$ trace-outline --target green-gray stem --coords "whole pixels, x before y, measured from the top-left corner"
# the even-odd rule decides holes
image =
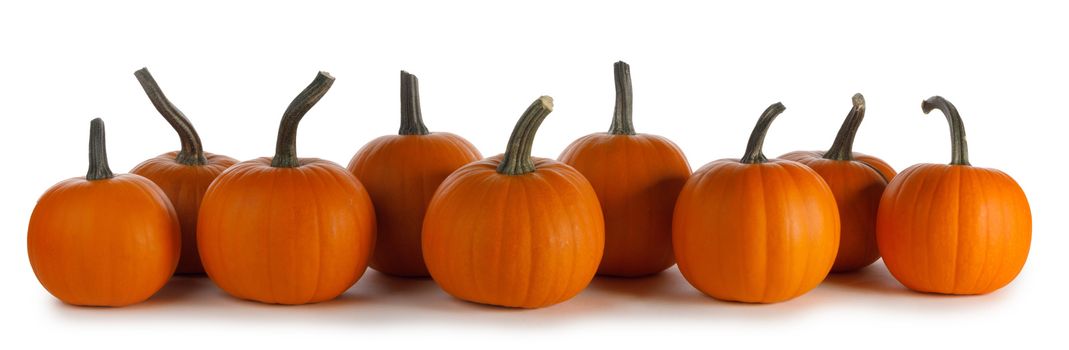
[[[282,118],[279,129],[276,146],[276,152],[272,160],[271,166],[279,168],[299,167],[299,160],[296,153],[296,136],[298,125],[304,116],[323,96],[329,90],[335,79],[329,73],[320,71],[310,85],[303,90],[289,105]]]
[[[632,118],[632,86],[629,65],[622,61],[614,63],[614,72],[616,96],[616,100],[613,118],[609,133],[615,135],[636,135],[634,128]]]
[[[774,119],[786,109],[782,103],[778,102],[769,106],[762,114],[752,132],[747,144],[746,150],[740,162],[748,164],[754,164],[763,163],[768,160],[763,153],[763,143],[768,130]]]
[[[115,177],[109,166],[106,151],[105,132],[104,123],[101,118],[96,118],[91,121],[89,144],[89,167],[85,178],[90,181],[108,179]]]
[[[134,73],[152,103],[158,111],[179,135],[181,143],[181,149],[176,156],[175,161],[185,165],[203,165],[207,163],[200,138],[191,123],[178,108],[174,106],[164,94],[146,67]]]
[[[940,110],[946,117],[950,128],[952,149],[951,147],[952,156],[951,165],[970,165],[968,158],[968,148],[964,126],[960,116],[955,106],[941,96],[933,96],[922,102],[922,110],[927,115],[931,110],[936,109]]]
[[[823,158],[833,160],[842,160],[846,161],[853,160],[853,155],[852,148],[857,131],[864,117],[866,108],[864,97],[859,92],[852,97],[853,107],[844,121],[830,149],[824,154]]]
[[[531,157],[532,144],[536,133],[543,120],[553,111],[553,99],[548,96],[542,96],[533,102],[520,118],[513,130],[503,157],[497,169],[497,173],[508,175],[521,175],[534,172],[535,167]]]
[[[418,80],[416,76],[401,70],[401,123],[399,131],[399,135],[427,135],[429,132],[422,119],[420,103]]]

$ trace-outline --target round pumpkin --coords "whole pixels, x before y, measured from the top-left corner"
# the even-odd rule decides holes
[[[517,123],[504,154],[468,164],[446,178],[436,192],[427,210],[422,233],[424,258],[432,278],[448,293],[460,299],[478,303],[521,308],[536,308],[555,304],[572,298],[589,284],[596,272],[604,248],[604,222],[596,194],[584,177],[571,166],[549,159],[531,157],[531,146],[538,127],[552,109],[552,100],[544,95],[530,106]]]
[[[239,163],[224,171],[209,187],[202,202],[198,225],[198,246],[206,273],[221,289],[238,298],[277,304],[305,304],[333,299],[351,287],[363,274],[374,243],[375,219],[370,197],[357,179],[336,163],[314,158],[297,158],[296,153],[296,132],[298,124],[307,111],[326,93],[335,78],[321,71],[315,79],[293,102],[285,112],[279,130],[276,152],[273,158],[264,157]]]
[[[134,167],[130,172],[142,176],[151,180],[163,189],[177,213],[182,233],[182,248],[176,274],[204,274],[196,242],[196,227],[200,204],[204,194],[211,182],[228,167],[234,164],[238,161],[226,156],[205,152],[199,136],[191,123],[180,110],[169,101],[147,69],[143,68],[135,72],[135,75],[156,109],[172,127],[179,136],[181,143],[181,150],[169,152],[147,160]]]
[[[934,96],[922,102],[922,111],[927,114],[934,109],[942,111],[950,124],[952,153],[950,164],[917,164],[906,169],[892,180],[882,196],[877,219],[877,243],[886,265],[894,277],[908,288],[923,292],[969,295],[989,293],[1010,283],[1023,268],[1030,248],[1032,224],[1029,204],[1023,190],[1010,176],[996,169],[973,167],[969,161],[964,125],[955,106],[942,97]]]
[[[376,245],[369,265],[378,271],[393,275],[409,277],[429,277],[422,253],[421,234],[423,219],[427,207],[437,187],[448,175],[462,166],[483,158],[475,146],[460,136],[444,132],[431,133],[423,123],[419,96],[418,79],[414,75],[401,71],[401,125],[398,135],[382,136],[368,143],[353,157],[347,169],[360,180],[369,193],[375,206],[377,229]]]
[[[559,157],[560,161],[575,168],[592,184],[601,205],[605,223],[605,249],[598,271],[599,275],[630,277],[644,276],[660,272],[675,264],[671,240],[672,215],[677,196],[690,174],[690,167],[682,151],[671,141],[661,136],[636,133],[632,120],[632,90],[629,65],[618,61],[614,66],[616,91],[616,105],[611,126],[607,133],[595,133],[580,138],[567,147]]]
[[[38,280],[47,291],[65,303],[86,306],[122,306],[143,302],[162,288],[173,273],[178,262],[181,240],[178,217],[163,191],[149,179],[133,174],[113,174],[107,161],[104,124],[98,117],[91,122],[89,149],[89,169],[85,177],[72,178],[56,184],[44,193],[33,210],[28,227],[27,244],[30,263]]]
[[[784,110],[783,104],[777,103],[769,107],[760,118],[750,137],[746,152],[741,159],[726,159],[714,161],[697,170],[686,183],[676,203],[673,225],[673,244],[679,269],[688,282],[704,293],[717,299],[754,303],[770,303],[788,300],[803,294],[816,287],[831,270],[839,243],[839,216],[832,191],[816,172],[797,162],[779,159],[767,159],[762,152],[763,139],[773,119]]]
[[[894,177],[895,173],[892,167],[885,162],[873,156],[858,157],[852,150],[854,139],[865,113],[865,102],[862,94],[855,94],[852,99],[853,107],[843,123],[831,147],[827,152],[817,151],[798,151],[785,154],[778,158],[800,162],[814,170],[829,186],[835,198],[840,218],[841,235],[835,262],[832,268],[832,272],[849,272],[868,266],[880,258],[875,236],[876,216],[880,200],[888,181]]]

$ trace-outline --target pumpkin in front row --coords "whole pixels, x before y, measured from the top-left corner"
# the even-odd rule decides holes
[[[154,106],[180,137],[181,147],[179,151],[169,152],[147,160],[134,167],[130,172],[150,179],[164,191],[175,209],[179,219],[182,235],[182,248],[176,274],[203,274],[203,268],[197,248],[196,231],[197,218],[201,201],[207,188],[216,177],[231,165],[238,161],[226,156],[205,152],[199,136],[191,123],[180,110],[169,101],[147,69],[143,68],[134,73]]]
[[[301,118],[327,91],[335,79],[321,71],[315,79],[289,106],[283,116],[279,129],[275,156],[241,162],[224,171],[209,187],[202,202],[198,225],[198,246],[206,273],[222,289],[235,297],[275,304],[305,304],[333,299],[351,287],[363,274],[374,242],[375,218],[370,197],[357,179],[336,163],[314,158],[297,158],[296,153],[296,131]]]
[[[428,208],[423,227],[423,253],[430,275],[446,292],[458,298],[472,302],[510,307],[535,308],[555,304],[571,298],[587,286],[594,276],[602,256],[604,241],[604,222],[596,194],[584,177],[571,166],[549,159],[531,157],[532,142],[539,126],[552,109],[552,100],[544,95],[530,106],[517,123],[504,154],[465,165],[446,178],[436,192]]]
[[[58,183],[44,193],[33,210],[28,227],[27,243],[29,260],[35,274],[42,286],[57,298],[68,304],[88,306],[123,306],[142,302],[157,292],[171,278],[179,259],[181,237],[176,213],[162,190],[150,180],[135,174],[113,174],[106,158],[104,122],[98,118],[91,122],[89,149],[89,169],[85,177],[72,178]]]
[[[704,293],[718,299],[756,303],[770,303],[784,301],[801,295],[816,287],[828,274],[834,262],[839,243],[840,226],[838,210],[831,190],[818,174],[801,163],[779,159],[767,159],[762,152],[763,141],[772,120],[786,108],[777,102],[766,109],[752,132],[744,156],[740,159],[725,159],[712,162],[695,172],[685,185],[677,201],[673,224],[673,243],[679,269],[688,282]]]
[[[906,169],[892,180],[883,194],[877,219],[877,243],[886,265],[893,276],[907,287],[916,291],[949,294],[985,294],[1001,288],[1011,282],[1022,269],[1029,253],[1032,229],[1030,206],[1022,189],[1010,176],[996,169],[973,167],[969,161],[964,125],[955,106],[942,97],[934,96],[921,103],[924,114],[938,108],[945,115],[950,125],[952,158],[950,164],[917,164]]]
[[[829,151],[797,151],[784,154],[778,158],[796,161],[806,165],[818,173],[829,186],[835,197],[841,223],[840,240],[835,262],[832,268],[832,272],[846,272],[858,270],[875,262],[880,256],[876,242],[876,216],[881,196],[888,183],[895,175],[893,168],[885,162],[876,157],[852,152],[855,135],[865,115],[865,102],[862,94],[855,94],[852,99],[853,107],[843,123]]]

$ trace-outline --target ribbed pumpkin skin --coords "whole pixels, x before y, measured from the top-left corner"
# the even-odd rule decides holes
[[[197,248],[196,231],[197,219],[201,202],[205,192],[213,180],[227,168],[238,161],[227,156],[208,153],[204,153],[207,164],[194,166],[184,165],[175,161],[178,151],[166,153],[145,161],[133,168],[130,172],[148,178],[162,189],[176,211],[180,223],[182,238],[181,256],[175,274],[203,274],[204,271]]]
[[[461,167],[441,184],[428,209],[423,228],[423,253],[431,276],[448,293],[458,298],[478,303],[521,308],[537,308],[562,302],[578,294],[592,280],[602,256],[604,244],[604,223],[594,190],[578,171],[554,160],[532,157],[537,170],[528,174],[513,176],[496,173],[503,156],[499,155]]]
[[[371,267],[387,274],[411,277],[424,277],[429,275],[423,259],[421,238],[422,224],[425,212],[437,187],[450,174],[462,166],[482,158],[480,153],[469,141],[450,133],[432,133],[425,135],[390,135],[377,138],[366,145],[354,156],[348,166],[348,170],[359,179],[366,188],[375,206],[377,229],[376,247],[370,262]]]
[[[123,306],[143,302],[165,285],[173,273],[179,258],[181,239],[178,221],[174,210],[160,188],[144,177],[126,174],[107,179],[88,181],[83,178],[68,179],[50,188],[39,200],[30,219],[27,240],[29,260],[35,274],[43,286],[54,296],[68,304],[90,306]]]
[[[895,278],[909,288],[917,291],[948,294],[985,294],[1003,287],[1015,278],[1023,267],[1029,251],[1031,236],[1031,213],[1025,194],[1012,178],[999,170],[958,165],[918,164],[905,170],[890,183],[881,200],[877,224],[877,238],[880,251],[888,268]]]
[[[833,160],[823,158],[823,152],[798,151],[786,154],[778,158],[796,161],[813,169],[827,183],[835,198],[841,222],[840,241],[835,263],[832,268],[832,272],[843,272],[854,271],[867,266],[878,260],[880,256],[876,241],[876,218],[880,201],[889,179],[895,176],[893,169],[888,165],[881,171],[890,171],[882,174],[878,167],[856,158],[857,152],[854,160]]]
[[[673,225],[673,242],[678,266],[684,277],[699,290],[717,299],[755,303],[772,303],[794,298],[816,287],[826,276],[832,267],[839,244],[839,218],[834,199],[828,187],[815,172],[800,163],[775,159],[759,164],[744,164],[734,159],[713,161],[695,172],[685,185],[677,201]]]
[[[605,246],[604,255],[598,269],[598,274],[627,277],[650,275],[664,270],[675,264],[672,242],[672,218],[676,198],[690,174],[690,166],[679,148],[666,138],[654,135],[614,135],[607,133],[598,133],[585,136],[572,143],[559,157],[560,161],[573,167],[585,176],[596,192],[603,212],[605,224]]]
[[[362,276],[374,244],[375,218],[370,198],[361,184],[343,168],[332,162],[311,158],[301,158],[299,168],[271,168],[271,158],[260,158],[235,164],[218,177],[209,187],[202,203],[198,226],[198,244],[205,270],[210,278],[222,289],[235,297],[268,303],[285,304],[313,303],[332,299],[344,292]]]

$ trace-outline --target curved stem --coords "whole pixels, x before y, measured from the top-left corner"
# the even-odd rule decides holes
[[[399,131],[399,135],[427,135],[429,132],[422,119],[419,93],[418,78],[414,75],[402,70],[401,73],[401,123]]]
[[[518,121],[511,135],[503,158],[497,169],[497,173],[508,175],[522,175],[535,171],[535,167],[531,158],[531,150],[535,135],[540,125],[553,108],[553,99],[548,96],[542,96],[531,104]]]
[[[763,153],[763,143],[768,130],[774,119],[786,109],[782,103],[778,102],[769,106],[762,114],[752,132],[747,144],[746,150],[739,162],[750,164],[764,163],[767,159]]]
[[[329,73],[320,71],[310,85],[303,90],[289,105],[282,118],[277,136],[276,151],[271,163],[272,167],[286,168],[299,166],[299,160],[296,154],[296,136],[298,125],[304,116],[323,96],[329,90],[335,79]]]
[[[146,67],[134,73],[153,105],[178,134],[181,142],[181,148],[176,157],[175,161],[185,165],[203,165],[207,162],[199,136],[189,120],[185,117],[183,113],[168,100]]]
[[[108,179],[115,177],[113,173],[110,169],[107,157],[106,148],[104,123],[101,118],[96,118],[91,121],[89,144],[89,167],[85,178],[90,181]]]
[[[864,117],[866,109],[865,101],[863,95],[858,93],[852,96],[853,107],[844,121],[830,149],[824,154],[823,158],[833,160],[853,160],[853,155],[852,148],[857,131]]]
[[[632,86],[629,65],[623,61],[619,61],[614,64],[614,71],[616,95],[616,101],[612,123],[610,127],[609,133],[615,135],[636,135],[634,128],[632,118]]]
[[[927,115],[931,110],[936,109],[940,110],[946,117],[949,124],[951,134],[952,156],[951,165],[970,165],[968,158],[968,148],[964,126],[959,114],[955,106],[941,96],[933,96],[922,102],[922,110]]]

